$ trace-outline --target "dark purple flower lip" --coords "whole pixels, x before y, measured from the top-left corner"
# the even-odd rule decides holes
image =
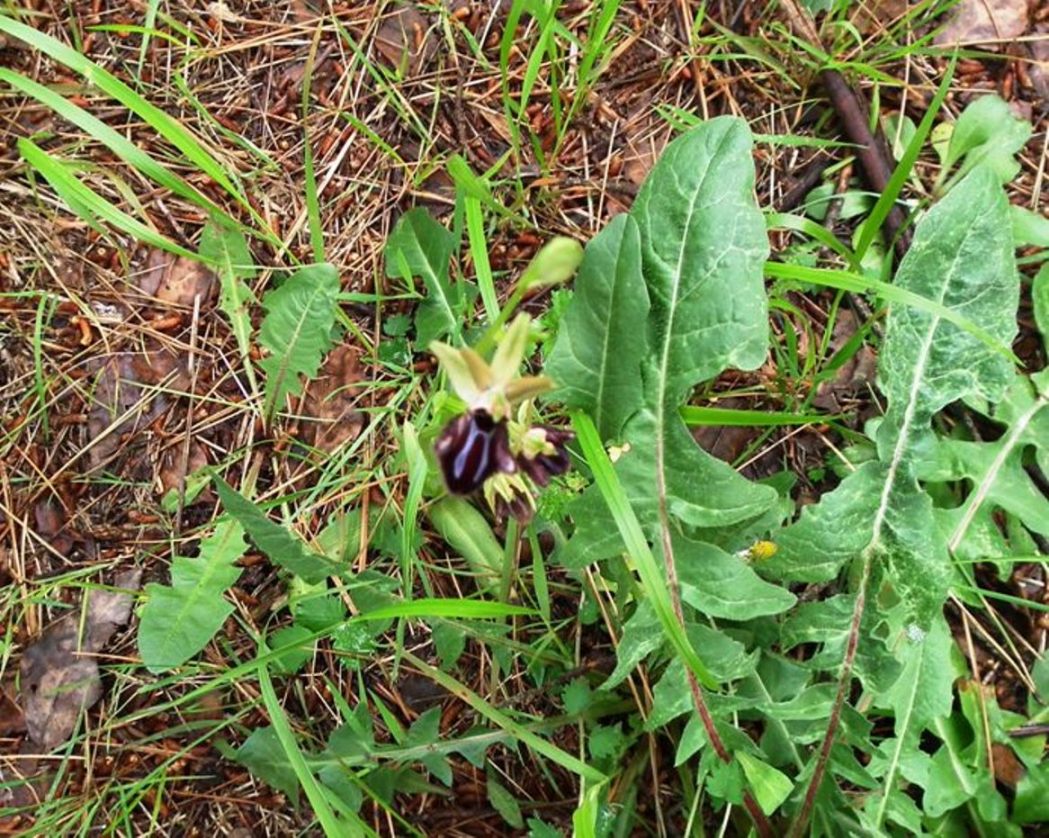
[[[552,478],[568,471],[570,462],[565,446],[575,435],[571,432],[543,425],[530,427],[510,421],[496,419],[483,408],[476,408],[451,420],[435,442],[435,454],[449,492],[461,495],[471,494],[482,487],[497,519],[505,520],[511,517],[523,524],[530,522],[535,510],[533,491],[548,485]]]
[[[510,451],[509,436],[506,424],[495,420],[484,410],[478,409],[462,415],[451,421],[441,433],[435,445],[435,453],[449,491],[456,494],[469,494],[479,489],[490,476],[498,472],[514,473],[518,467]]]
[[[544,425],[532,429],[530,433],[540,432],[544,443],[543,450],[530,457],[527,447],[516,458],[519,467],[538,487],[546,487],[552,478],[567,472],[570,467],[570,460],[564,446],[574,438],[574,433]]]

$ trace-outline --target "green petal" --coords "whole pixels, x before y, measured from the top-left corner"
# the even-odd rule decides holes
[[[445,343],[438,341],[432,341],[429,346],[431,353],[436,356],[447,376],[453,389],[462,400],[469,404],[475,401],[479,396],[481,392],[477,385],[470,365],[464,357],[463,352]]]
[[[519,314],[503,335],[493,357],[491,368],[494,379],[497,385],[508,385],[516,375],[523,359],[530,326],[530,319],[527,314]]]
[[[538,396],[555,388],[554,382],[546,376],[528,376],[515,379],[507,384],[504,391],[506,396],[512,404]]]
[[[583,257],[583,247],[576,241],[566,237],[555,237],[538,252],[523,272],[519,283],[522,288],[529,289],[547,287],[564,283],[574,275]]]

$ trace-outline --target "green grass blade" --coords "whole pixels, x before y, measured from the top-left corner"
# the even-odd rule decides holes
[[[471,257],[474,265],[476,278],[488,322],[493,324],[499,316],[499,308],[492,271],[489,263],[481,203],[479,199],[465,195],[464,202],[466,223]]]
[[[860,263],[855,253],[846,245],[837,238],[833,233],[811,219],[792,214],[775,212],[766,214],[766,223],[769,229],[784,229],[800,232],[837,253],[845,259],[851,269],[858,272],[860,268]]]
[[[107,200],[79,181],[63,163],[52,158],[29,139],[19,138],[18,149],[24,160],[44,177],[79,216],[96,229],[99,219],[149,245],[189,259],[198,259],[197,255],[176,243],[114,206]]]
[[[728,426],[747,427],[788,426],[826,423],[841,418],[842,414],[806,414],[787,412],[722,408],[688,405],[680,408],[680,414],[685,423],[692,427],[703,426]]]
[[[637,569],[644,590],[653,605],[664,632],[676,651],[701,684],[712,689],[719,686],[688,641],[684,628],[676,617],[666,588],[667,583],[615,472],[592,420],[583,412],[573,412],[572,421],[580,446],[600,490],[614,518],[627,550]]]
[[[952,59],[944,76],[941,84],[891,176],[885,189],[878,199],[869,216],[863,225],[855,251],[857,262],[861,261],[885,220],[893,208],[903,186],[912,171],[934,121],[947,94],[954,74],[956,59]]]
[[[274,730],[291,766],[303,789],[327,838],[340,838],[344,836],[375,835],[358,817],[356,823],[348,823],[337,820],[324,793],[306,762],[276,694],[266,665],[261,663],[256,667],[260,688],[260,692]]]
[[[188,161],[210,177],[253,216],[255,212],[241,191],[230,179],[212,154],[205,150],[199,141],[172,117],[151,103],[122,81],[75,50],[47,34],[4,15],[0,15],[0,31],[21,40],[82,76],[89,82],[139,116],[182,153]]]
[[[878,280],[868,278],[848,271],[807,267],[796,264],[766,261],[764,270],[768,277],[804,282],[856,293],[872,293],[889,302],[911,306],[947,321],[968,333],[997,353],[1017,364],[1022,364],[1010,348],[973,322],[941,304],[915,293]]]
[[[230,223],[234,223],[220,208],[179,176],[168,170],[130,140],[91,114],[49,88],[10,69],[0,67],[0,80],[32,97],[103,144],[130,165],[163,187],[212,213],[222,215]]]

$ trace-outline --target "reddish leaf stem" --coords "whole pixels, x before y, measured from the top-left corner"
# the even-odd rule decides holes
[[[851,676],[857,650],[861,623],[865,607],[866,591],[873,558],[868,554],[863,559],[862,575],[850,623],[846,644],[846,649],[836,693],[829,717],[827,726],[814,769],[802,806],[798,813],[787,834],[787,838],[795,838],[804,832],[814,806],[815,800],[823,779],[840,722],[842,710],[851,685]]]
[[[661,438],[657,443],[657,489],[661,536],[665,569],[670,597],[675,616],[683,630],[685,625],[670,531],[666,500],[666,484],[662,466],[663,462],[663,444]],[[726,747],[717,730],[701,686],[692,670],[686,665],[685,670],[693,700],[708,738],[718,757],[727,764],[732,762],[732,756]],[[743,804],[761,838],[771,838],[774,834],[770,823],[750,792],[744,789]]]

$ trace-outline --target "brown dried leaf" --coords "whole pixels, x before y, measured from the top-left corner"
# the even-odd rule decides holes
[[[1023,777],[1025,773],[1024,766],[1018,759],[1011,748],[1000,743],[994,742],[991,747],[995,779],[1000,783],[1014,789]]]
[[[21,709],[14,700],[14,685],[6,680],[0,683],[0,737],[6,737],[16,733],[22,733],[26,727],[24,715]]]
[[[944,28],[934,39],[934,43],[940,46],[949,46],[967,44],[988,44],[994,42],[1008,42],[1020,36],[1026,31],[1028,24],[1027,0],[962,0],[955,8],[953,16]]]
[[[89,455],[92,468],[98,468],[128,447],[122,437],[146,426],[168,408],[168,400],[162,395],[143,401],[143,392],[135,365],[135,355],[127,352],[100,359],[95,365],[99,372],[93,392],[93,404],[88,412],[87,423],[88,439],[93,442]]]
[[[1049,24],[1041,23],[1033,29],[1036,36],[1026,45],[1032,62],[1028,67],[1028,74],[1035,91],[1043,102],[1049,101]]]
[[[406,5],[385,18],[379,27],[375,37],[375,48],[384,59],[395,68],[403,68],[407,76],[418,75],[436,52],[436,45],[427,35],[428,25],[427,20],[415,8]]]
[[[172,306],[192,308],[196,297],[200,296],[201,306],[210,300],[217,287],[216,276],[202,263],[183,257],[177,257],[157,249],[152,249],[148,254],[144,268],[137,278],[138,287],[147,296]]]
[[[177,356],[169,347],[148,344],[143,353],[131,357],[131,371],[134,379],[145,384],[159,384],[163,382],[166,389],[184,392],[188,391],[191,383],[187,356]]]
[[[128,620],[133,602],[133,595],[120,591],[93,590],[88,595],[85,627],[81,634],[80,612],[72,613],[52,623],[35,643],[26,648],[21,661],[21,703],[30,740],[41,749],[49,752],[68,739],[75,727],[81,712],[91,707],[101,696],[101,684],[97,660],[93,656],[107,643],[117,628]],[[142,572],[136,569],[119,573],[113,585],[119,589],[138,590]]]
[[[66,517],[65,512],[61,505],[51,498],[46,498],[38,501],[34,506],[34,517],[37,533],[45,538],[58,553],[65,555],[70,551],[73,545],[73,540],[65,529],[66,523]]]
[[[183,447],[181,443],[171,447],[164,453],[158,473],[161,496],[171,490],[181,491],[187,475],[208,466],[207,449],[195,440],[190,440],[187,462],[183,468]]]
[[[828,412],[843,412],[849,403],[864,392],[874,380],[876,370],[877,356],[869,346],[863,344],[855,354],[838,369],[833,379],[821,382],[813,401],[813,405]],[[841,309],[835,322],[829,348],[831,353],[836,352],[854,335],[858,327],[857,318],[851,310]]]
[[[330,351],[318,376],[307,387],[303,407],[302,438],[307,444],[329,455],[341,446],[356,439],[365,427],[365,416],[357,408],[360,397],[360,389],[357,385],[362,379],[359,360],[361,351],[354,346],[343,344]]]

